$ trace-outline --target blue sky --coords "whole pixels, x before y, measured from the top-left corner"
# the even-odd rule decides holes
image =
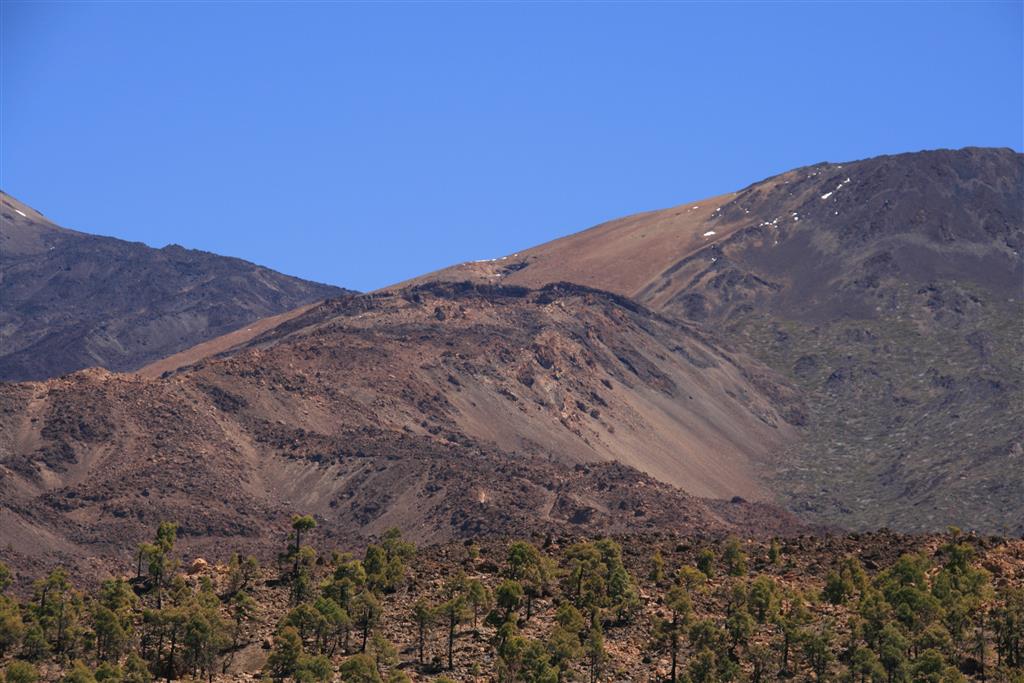
[[[464,260],[499,256],[623,215],[724,193],[794,166],[930,148],[974,145],[1023,147],[1022,3],[553,4],[131,3],[20,3],[3,1],[0,25],[0,187],[69,227],[163,246],[169,242],[241,257],[302,277],[367,290]]]

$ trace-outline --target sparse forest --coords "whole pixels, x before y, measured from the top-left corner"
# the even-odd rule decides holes
[[[460,680],[546,682],[623,680],[712,682],[781,680],[870,682],[1024,681],[1024,542],[964,535],[953,529],[944,536],[912,537],[881,533],[838,537],[805,537],[760,541],[650,537],[583,539],[553,538],[442,545],[418,550],[394,528],[366,548],[361,557],[317,547],[316,519],[296,515],[286,546],[269,566],[238,554],[218,566],[197,557],[186,563],[177,551],[177,525],[164,522],[136,552],[134,573],[80,590],[59,567],[30,584],[0,565],[0,659],[5,683],[146,683],[159,680],[385,681]]]

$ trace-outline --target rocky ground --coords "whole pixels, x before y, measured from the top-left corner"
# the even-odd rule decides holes
[[[563,279],[627,295],[660,314],[700,325],[720,346],[755,356],[793,384],[806,410],[794,416],[801,436],[763,459],[762,478],[783,504],[806,520],[866,530],[887,526],[907,531],[942,530],[947,524],[1013,536],[1024,532],[1024,382],[1022,328],[1024,321],[1024,156],[1012,150],[968,148],[886,156],[851,162],[818,164],[780,174],[731,194],[620,219],[493,261],[462,265],[421,278],[463,278],[535,287]]]
[[[0,193],[0,375],[2,381],[39,380],[94,366],[117,371],[134,370],[146,364],[265,318],[348,291],[292,277],[242,260],[170,245],[158,250],[147,245],[60,228],[37,211],[4,193]]]
[[[933,565],[928,580],[934,580],[938,568],[949,561],[950,536],[907,536],[882,532],[839,536],[797,536],[779,542],[779,559],[772,561],[768,541],[740,541],[747,565],[742,576],[728,576],[722,537],[649,534],[621,537],[623,563],[638,584],[639,610],[626,624],[607,623],[604,630],[606,659],[598,678],[604,681],[665,681],[671,663],[667,652],[655,646],[656,623],[670,616],[665,598],[681,567],[690,567],[692,623],[704,619],[724,627],[737,586],[749,587],[757,576],[768,577],[782,601],[775,609],[797,600],[809,610],[801,634],[829,634],[828,647],[833,656],[824,675],[837,678],[846,668],[843,651],[859,626],[857,596],[837,605],[820,598],[829,573],[838,571],[845,560],[856,558],[874,584],[903,554],[918,553]],[[494,681],[496,627],[485,623],[482,612],[475,627],[468,613],[456,632],[453,670],[446,667],[446,628],[440,623],[428,628],[425,663],[418,663],[416,628],[411,619],[412,604],[421,597],[435,605],[443,602],[443,585],[459,571],[494,590],[508,574],[508,542],[482,536],[479,541],[442,544],[419,549],[396,591],[382,595],[382,613],[377,631],[397,647],[398,659],[381,667],[383,673],[400,671],[414,680],[427,680],[441,676],[464,681]],[[226,665],[228,673],[212,676],[216,681],[258,680],[274,645],[274,635],[291,606],[288,584],[275,569],[266,569],[248,589],[257,605],[238,648],[217,661]],[[994,592],[977,609],[992,616],[1008,591],[1024,589],[1024,541],[971,536],[957,539],[973,552],[972,566],[983,571]],[[553,629],[557,607],[568,600],[564,583],[571,546],[587,537],[555,535],[531,538],[559,566],[548,590],[535,600],[529,620],[521,608],[519,624],[522,635],[545,642]],[[750,653],[763,646],[768,653],[765,680],[777,679],[781,633],[779,624],[770,618],[756,624],[738,651],[742,681],[752,675]],[[198,559],[186,564],[185,582],[197,587],[208,578],[222,595],[228,589],[229,568]],[[995,632],[983,631],[989,680],[1019,680],[1020,671],[996,670]],[[317,561],[315,572],[318,582],[331,576],[330,541],[316,530],[308,538],[325,562]],[[793,648],[791,677],[799,681],[815,678],[800,644]],[[959,665],[970,678],[979,677],[980,651],[964,644]],[[711,550],[713,576],[707,580],[693,569],[700,564],[700,554]],[[694,646],[684,637],[680,655],[683,668],[696,657]],[[575,679],[587,680],[590,670],[583,658],[570,668]],[[657,580],[653,573],[655,552],[664,561],[664,575]],[[64,667],[50,665],[41,667],[48,678],[55,678]],[[335,665],[345,661],[346,655],[336,654]]]
[[[328,302],[276,327],[225,355],[155,378],[90,370],[43,383],[0,384],[0,541],[11,546],[8,561],[26,570],[64,562],[88,574],[105,562],[130,561],[132,549],[159,520],[178,520],[184,540],[199,551],[228,542],[258,554],[275,545],[293,512],[311,512],[339,542],[357,542],[394,525],[418,542],[437,542],[487,533],[510,534],[574,527],[591,532],[654,530],[787,534],[804,528],[794,517],[763,502],[768,495],[750,475],[750,453],[793,439],[792,414],[801,411],[786,384],[750,358],[722,351],[696,329],[667,320],[622,297],[572,285],[534,289],[429,284],[393,295],[348,297]]]

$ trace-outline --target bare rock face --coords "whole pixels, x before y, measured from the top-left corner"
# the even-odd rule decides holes
[[[134,370],[147,363],[231,331],[257,320],[345,292],[340,289],[287,276],[247,262],[171,245],[161,249],[59,228],[33,209],[0,192],[0,381],[50,378],[87,367],[101,367],[118,371]]]

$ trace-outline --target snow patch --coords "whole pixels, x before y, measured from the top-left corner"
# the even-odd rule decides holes
[[[844,181],[840,182],[835,188],[834,190],[828,192],[821,196],[821,199],[824,200],[828,199],[834,192],[839,190],[845,185],[851,182],[851,178],[847,177]]]
[[[16,213],[17,213],[23,217],[26,217],[27,219],[27,215],[23,212],[17,209],[14,209]]]
[[[716,232],[712,230],[703,233],[703,237],[707,237],[715,235],[717,233]]]

